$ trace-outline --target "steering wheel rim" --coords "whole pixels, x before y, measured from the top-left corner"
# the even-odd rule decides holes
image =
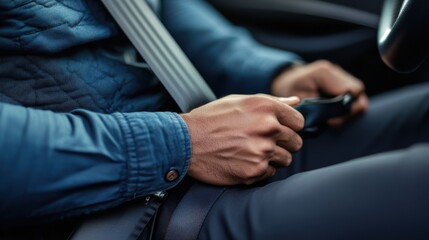
[[[429,34],[426,30],[429,23],[429,14],[425,11],[429,10],[429,1],[425,0],[386,0],[382,12],[378,34],[378,46],[381,58],[389,67],[398,72],[405,73],[409,73],[414,71],[423,63],[427,56],[429,51]]]

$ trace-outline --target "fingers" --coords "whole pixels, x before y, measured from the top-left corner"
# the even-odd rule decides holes
[[[280,124],[289,128],[296,132],[300,131],[304,126],[304,118],[301,113],[296,110],[290,106],[282,103],[277,106],[277,108],[275,112],[277,118]]]
[[[289,111],[281,112],[277,115],[278,121],[284,126],[288,127],[293,130],[293,131],[298,132],[303,129],[305,120],[302,114],[296,110],[290,107],[289,106]]]
[[[276,172],[276,168],[270,165],[267,165],[266,171],[261,175],[257,176],[254,177],[245,181],[244,180],[244,184],[248,185],[253,184],[257,182],[261,181],[270,177],[274,176]]]
[[[364,84],[359,80],[344,70],[340,67],[333,64],[327,61],[318,61],[311,65],[313,73],[319,89],[323,93],[335,96],[344,94],[348,92],[357,97],[363,93],[365,89]]]
[[[260,102],[265,103],[260,105],[264,110],[270,114],[274,114],[281,125],[288,127],[295,131],[299,131],[303,128],[304,124],[304,118],[301,113],[300,113],[290,106],[295,105],[299,103],[300,99],[296,97],[282,98],[272,96],[263,94],[259,94],[254,98]]]
[[[277,117],[280,123],[281,124],[290,128],[295,131],[299,131],[303,128],[305,119],[304,118],[301,113],[300,113],[293,108],[289,107],[291,106],[295,106],[299,104],[301,100],[297,97],[290,97],[288,98],[278,98],[280,102],[287,104],[287,106],[283,106],[283,108],[281,107],[277,113]]]
[[[359,96],[354,103],[353,103],[351,112],[355,115],[358,114],[365,112],[368,108],[369,102],[368,97],[365,95],[367,94],[363,94]]]
[[[278,100],[290,106],[294,106],[299,104],[300,103],[300,99],[298,97],[294,96],[290,97],[279,97]]]
[[[274,167],[285,167],[289,166],[292,162],[292,154],[288,151],[285,149],[281,147],[276,147],[276,148],[271,159],[269,160],[269,164]]]
[[[348,115],[334,118],[328,120],[327,122],[328,126],[333,127],[339,127],[341,126],[349,120],[367,111],[369,105],[369,101],[367,95],[364,93],[357,97],[357,98],[352,104],[350,112]]]
[[[300,150],[303,144],[302,138],[294,131],[289,128],[282,126],[280,132],[274,138],[276,142],[276,146],[272,154],[269,159],[271,165],[277,167],[286,167],[290,165],[292,161],[292,154],[290,153]]]
[[[279,107],[276,112],[276,115],[280,123],[281,124],[290,128],[295,131],[299,131],[303,128],[304,124],[304,118],[301,113],[300,113],[290,106],[294,106],[299,104],[300,100],[298,97],[292,96],[294,97],[282,98],[277,98],[280,102],[284,104],[285,105],[279,105]]]
[[[265,171],[260,175],[255,176],[245,181],[244,183],[248,185],[251,184],[255,183],[275,175],[277,168],[289,166],[292,162],[292,156],[289,152],[284,149],[280,147],[276,147],[271,159],[268,161],[266,166],[265,167]]]
[[[282,127],[281,130],[277,136],[276,137],[275,136],[277,145],[289,151],[290,152],[295,152],[299,150],[302,146],[303,145],[303,141],[301,137],[294,131],[289,128],[285,127]]]
[[[340,95],[347,93],[350,93],[357,98],[356,99],[351,108],[351,112],[349,116],[334,118],[329,120],[328,123],[329,126],[336,127],[343,125],[348,119],[352,117],[360,114],[366,111],[368,107],[368,99],[364,92],[365,88],[364,84],[358,79],[353,76],[344,70],[342,68],[327,61],[318,61],[313,64],[313,69],[319,89],[319,91],[326,94],[335,96]]]
[[[356,97],[359,96],[364,93],[365,89],[365,87],[363,83],[358,79],[353,76],[338,66],[337,65],[335,69],[333,72],[338,78],[339,79],[344,79],[344,82],[346,87],[351,94]]]
[[[340,117],[331,119],[328,120],[328,125],[332,127],[339,127],[341,126],[347,121],[351,118],[360,114],[364,113],[368,108],[369,102],[368,97],[364,94],[362,94],[353,104],[351,108],[351,112],[350,115],[344,117]]]
[[[340,117],[329,119],[327,122],[328,126],[336,128],[337,127],[338,127],[342,126],[347,120],[348,122],[349,116],[344,116],[346,117]]]
[[[302,146],[303,142],[301,138],[297,133],[299,131],[303,128],[304,124],[304,119],[301,113],[300,113],[289,105],[298,104],[300,100],[297,97],[283,98],[270,97],[277,102],[273,105],[274,109],[274,113],[276,114],[277,121],[272,118],[269,119],[272,119],[264,124],[269,124],[265,130],[270,129],[266,132],[268,132],[270,137],[273,137],[276,142],[277,140],[277,145],[285,149],[290,152],[295,152],[299,150]]]

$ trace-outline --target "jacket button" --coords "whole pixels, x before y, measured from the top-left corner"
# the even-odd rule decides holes
[[[167,172],[165,176],[165,178],[168,182],[172,182],[176,180],[179,176],[179,174],[177,170],[171,170]]]

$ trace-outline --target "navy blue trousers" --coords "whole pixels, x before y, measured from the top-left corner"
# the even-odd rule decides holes
[[[395,91],[372,98],[369,111],[341,128],[328,130],[316,138],[305,140],[303,149],[294,156],[294,162],[291,167],[280,170],[274,178],[258,186],[228,188],[216,202],[205,220],[199,236],[200,239],[429,239],[429,83]]]

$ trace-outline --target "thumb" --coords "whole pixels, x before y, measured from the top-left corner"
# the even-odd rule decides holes
[[[294,96],[290,97],[280,97],[278,98],[281,102],[286,104],[290,106],[294,106],[300,103],[300,99],[298,97]]]

